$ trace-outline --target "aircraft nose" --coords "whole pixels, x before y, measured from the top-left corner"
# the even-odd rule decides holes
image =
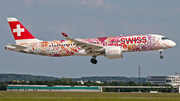
[[[171,47],[177,46],[176,45],[176,43],[172,41],[171,43]]]

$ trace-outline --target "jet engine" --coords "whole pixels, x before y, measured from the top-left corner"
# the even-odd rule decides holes
[[[106,47],[104,51],[106,53],[103,55],[109,59],[112,59],[123,58],[123,53],[121,49],[121,47],[117,46],[113,47],[115,46],[109,46],[111,47]]]

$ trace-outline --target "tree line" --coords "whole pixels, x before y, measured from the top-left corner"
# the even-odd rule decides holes
[[[58,79],[51,81],[37,81],[39,80],[35,81],[31,80],[29,82],[23,81],[25,82],[15,82],[11,81],[5,82],[0,82],[0,90],[6,90],[6,86],[7,88],[8,84],[12,84],[27,85],[48,85],[50,87],[57,85],[68,85],[73,87],[74,86],[89,86],[87,87],[92,86],[159,86],[161,85],[148,83],[136,84],[135,82],[131,81],[126,83],[118,82],[110,82],[110,83],[106,81],[105,81],[101,83],[97,83],[92,81],[88,81],[83,84],[82,84],[79,82],[75,81],[75,83],[72,79],[66,78],[60,78],[62,79]],[[173,89],[173,87],[169,88],[167,88],[161,89],[163,88],[157,89],[152,88],[144,89],[140,89],[142,93],[143,92],[155,91],[164,92],[171,92]],[[135,88],[121,88],[120,91],[123,92],[139,91],[139,89]],[[103,92],[118,92],[118,89],[114,88],[103,88]],[[169,86],[171,85],[167,85],[165,86]]]
[[[51,81],[49,80],[61,79],[59,78],[54,77],[42,76],[38,76],[23,74],[1,74],[0,72],[0,81],[4,81],[5,82],[13,80],[23,81],[23,80],[27,81],[31,80],[36,81],[37,80],[41,80],[46,81],[44,80]]]

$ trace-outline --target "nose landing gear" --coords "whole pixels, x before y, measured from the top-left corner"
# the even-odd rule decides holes
[[[162,51],[164,50],[159,50],[160,52],[160,59],[163,59]]]
[[[97,64],[96,56],[92,56],[91,61],[90,59],[91,63],[96,64]]]
[[[161,54],[160,59],[163,59],[163,56]]]

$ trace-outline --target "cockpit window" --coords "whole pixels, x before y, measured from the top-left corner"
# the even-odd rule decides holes
[[[165,37],[160,38],[163,40],[169,40],[169,38]]]

